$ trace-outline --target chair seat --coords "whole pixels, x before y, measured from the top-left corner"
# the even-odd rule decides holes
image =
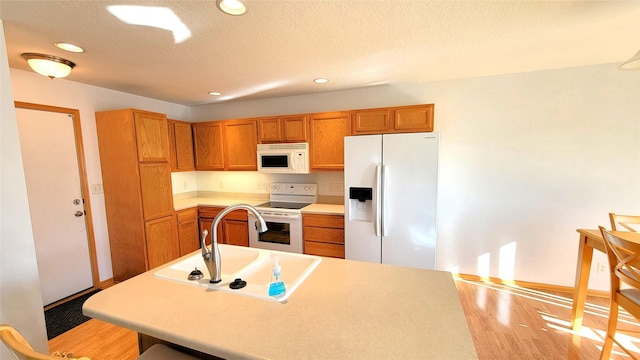
[[[159,344],[154,344],[141,355],[136,360],[198,360],[198,358],[192,356],[178,351],[171,348],[165,345]]]

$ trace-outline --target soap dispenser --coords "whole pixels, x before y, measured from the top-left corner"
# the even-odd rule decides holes
[[[279,257],[274,255],[274,264],[272,270],[272,276],[271,283],[269,287],[269,296],[276,297],[284,295],[286,292],[285,283],[279,280],[281,272],[281,267],[279,264]]]

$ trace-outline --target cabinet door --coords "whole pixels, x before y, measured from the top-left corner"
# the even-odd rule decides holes
[[[224,235],[225,241],[224,243],[233,245],[244,246],[249,246],[249,241],[248,224],[246,221],[228,220],[224,219]]]
[[[138,156],[139,161],[144,162],[168,162],[169,158],[168,125],[165,115],[161,114],[139,111],[134,111]]]
[[[224,122],[224,140],[225,170],[257,170],[257,134],[256,121],[252,119],[247,120],[232,120]]]
[[[176,212],[178,226],[178,233],[180,256],[185,255],[199,249],[200,247],[200,241],[198,223],[198,213],[196,208],[193,208],[177,211]]]
[[[169,150],[169,162],[171,171],[178,171],[177,156],[176,144],[175,137],[175,122],[177,121],[168,120],[168,128]]]
[[[160,217],[171,215],[174,211],[170,172],[170,167],[168,163],[156,163],[148,164],[142,163],[139,165],[140,173],[140,181],[144,219],[149,220]]]
[[[211,228],[214,218],[206,218],[200,217],[199,220],[200,229],[199,230],[199,237],[200,239],[205,228],[209,233],[205,239],[205,243],[210,246],[212,238],[211,233]],[[223,230],[223,224],[219,224],[217,231],[217,239],[219,243],[224,243]]]
[[[191,124],[187,122],[175,122],[173,125],[174,131],[175,147],[176,155],[177,169],[181,171],[186,171],[195,170],[192,129]]]
[[[355,111],[353,114],[353,135],[362,134],[377,134],[386,132],[391,128],[390,117],[390,109],[374,109],[372,110],[367,110]]]
[[[282,133],[281,122],[279,118],[264,118],[260,119],[257,119],[258,133],[258,139],[260,143],[273,143],[282,142]]]
[[[286,117],[282,118],[282,137],[285,142],[307,142],[309,138],[308,129],[308,115],[302,115],[300,116],[294,116]]]
[[[349,136],[351,131],[350,118],[350,112],[337,112],[335,113],[322,113],[312,115],[310,122],[311,133],[310,150],[310,168],[314,170],[344,170],[344,137]]]
[[[145,227],[148,269],[151,269],[164,264],[179,257],[179,248],[177,236],[177,225],[175,215],[169,216],[145,222]]]
[[[345,255],[344,246],[335,244],[326,243],[310,241],[304,241],[304,253],[309,255],[324,256],[344,259]]]
[[[419,131],[429,132],[433,131],[434,123],[433,117],[434,115],[434,104],[429,104],[427,105],[409,106],[394,109],[394,120],[393,129],[398,132],[421,132]]]
[[[195,154],[195,164],[196,170],[224,170],[223,144],[222,127],[222,122],[209,122],[207,123],[203,123],[193,124],[193,134]]]

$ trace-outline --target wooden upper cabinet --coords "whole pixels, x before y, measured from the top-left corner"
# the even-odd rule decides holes
[[[224,130],[224,149],[223,153],[225,158],[225,170],[257,170],[257,127],[255,119],[247,119],[245,120],[229,120],[223,122]]]
[[[172,171],[190,171],[195,170],[195,166],[193,142],[192,128],[191,123],[182,121],[172,120],[168,120],[170,154],[170,162]]]
[[[168,123],[164,114],[135,110],[133,112],[135,123],[138,152],[138,159],[142,162],[168,162],[170,151],[168,137]]]
[[[175,133],[175,129],[174,125],[175,121],[171,120],[168,120],[168,128],[169,150],[169,162],[171,171],[178,171],[176,148]]]
[[[308,115],[292,115],[290,116],[263,118],[257,119],[258,133],[258,139],[259,143],[280,143],[287,142],[291,143],[304,142],[309,142]]]
[[[353,118],[352,129],[354,135],[405,132],[429,132],[433,131],[434,123],[434,104],[421,105],[387,108],[359,110],[353,112]]]
[[[405,132],[417,132],[421,131],[428,132],[433,131],[434,123],[434,107],[432,103],[427,105],[409,106],[406,107],[396,108],[393,111],[394,116],[393,121],[394,130]]]
[[[388,109],[375,109],[373,110],[361,110],[353,112],[352,127],[353,125],[353,134],[377,134],[388,131],[391,127],[391,111]]]
[[[311,115],[310,122],[310,131],[311,135],[310,148],[310,168],[314,170],[344,170],[344,137],[351,135],[351,112],[333,112],[331,113],[320,113]]]
[[[282,126],[281,119],[277,117],[272,118],[263,118],[257,119],[258,133],[258,139],[260,143],[274,143],[283,142],[282,131]]]
[[[195,157],[195,166],[196,170],[224,170],[223,141],[222,122],[207,122],[205,123],[196,123],[192,125]]]
[[[284,142],[305,142],[309,141],[308,120],[308,115],[299,115],[297,116],[288,116],[281,119],[282,123],[282,127],[283,137]]]

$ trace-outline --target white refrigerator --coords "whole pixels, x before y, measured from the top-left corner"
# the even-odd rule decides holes
[[[349,259],[427,269],[435,269],[436,230],[436,206],[439,133],[430,132],[355,136],[345,137],[345,257]]]

